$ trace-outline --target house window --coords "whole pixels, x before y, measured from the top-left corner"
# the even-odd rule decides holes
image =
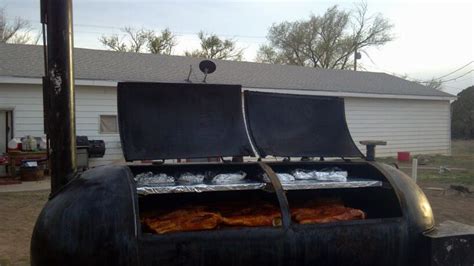
[[[110,134],[111,133],[118,133],[118,127],[117,116],[115,115],[100,115],[100,133]]]

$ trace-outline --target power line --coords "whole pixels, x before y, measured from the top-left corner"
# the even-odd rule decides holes
[[[231,34],[215,33],[210,33],[216,35],[217,35],[221,37],[240,38],[257,39],[265,39],[266,41],[266,36],[248,35]],[[122,30],[125,26],[122,27],[106,25],[88,24],[76,24],[72,25],[75,27],[79,27],[96,28],[107,29]],[[196,35],[200,32],[182,31],[184,32],[178,31],[173,31],[174,34],[183,35]],[[28,18],[28,21],[36,23],[40,23],[40,21],[36,20],[29,20]],[[15,19],[16,18],[7,17],[6,20],[14,21]],[[96,32],[89,32],[92,33],[98,33]],[[87,31],[83,31],[81,32],[85,32]]]
[[[472,80],[470,81],[474,80],[474,77],[467,77],[469,78],[458,79],[455,81],[460,82],[467,80]]]
[[[433,81],[435,81],[441,83],[445,83],[451,81],[456,80],[469,74],[473,72],[474,72],[474,70],[471,70],[457,77],[445,80],[439,80],[433,79],[430,81],[420,81],[420,83],[429,83]]]
[[[472,61],[471,61],[459,68],[451,72],[449,72],[449,73],[437,78],[434,79],[439,80],[445,77],[450,76],[450,75],[455,73],[463,69],[468,66],[474,62],[474,60]]]
[[[471,70],[455,78],[452,78],[447,80],[439,81],[443,83],[446,82],[456,80],[469,74],[473,72],[474,72],[474,70]]]
[[[457,77],[445,80],[441,80],[441,78],[446,77],[459,71],[463,69],[468,66],[474,62],[474,60],[469,62],[461,67],[453,71],[438,78],[433,78],[432,80],[428,81],[423,81],[412,78],[411,78],[407,75],[401,75],[397,73],[389,71],[385,69],[381,68],[366,54],[369,58],[375,68],[376,68],[385,72],[401,78],[407,79],[411,79],[411,80],[419,83],[428,84],[432,82],[432,81],[436,81],[440,83],[441,84],[452,81],[457,80],[473,72],[474,72],[474,70],[471,70]]]

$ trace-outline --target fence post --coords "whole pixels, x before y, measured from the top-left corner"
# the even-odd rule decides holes
[[[417,158],[413,158],[412,163],[412,177],[414,180],[416,184],[417,181],[417,172],[418,162]]]

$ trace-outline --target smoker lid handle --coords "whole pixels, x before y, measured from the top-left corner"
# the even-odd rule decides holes
[[[360,141],[360,144],[368,146],[366,145],[375,145],[373,146],[382,145],[387,145],[387,141],[377,140],[363,140],[365,141]]]

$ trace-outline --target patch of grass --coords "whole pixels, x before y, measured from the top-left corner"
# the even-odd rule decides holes
[[[431,180],[449,183],[459,183],[469,185],[474,185],[474,140],[467,141],[464,140],[460,141],[452,141],[452,156],[436,155],[422,155],[414,156],[419,159],[418,178],[422,180]],[[400,169],[411,176],[411,162],[398,162],[396,158],[392,157],[386,158],[378,158],[377,161],[383,162],[389,164],[395,163],[399,165]]]

